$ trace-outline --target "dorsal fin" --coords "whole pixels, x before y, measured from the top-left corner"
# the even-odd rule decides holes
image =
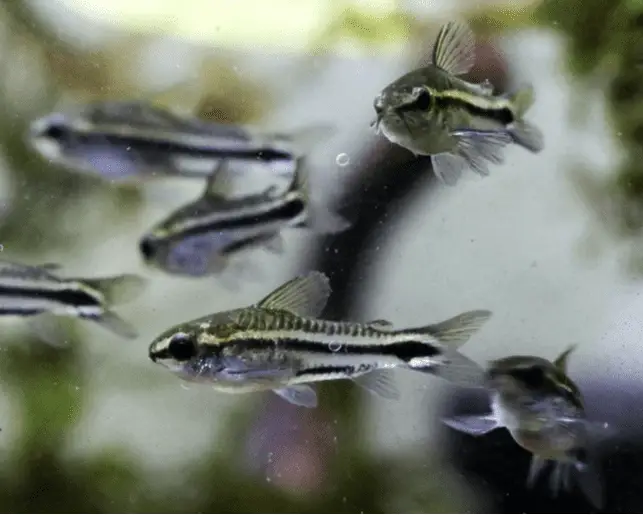
[[[325,307],[331,292],[328,278],[321,272],[313,271],[308,274],[297,277],[289,281],[276,289],[255,305],[257,307],[267,309],[283,310],[300,316],[315,317],[319,316]]]
[[[475,37],[469,26],[463,22],[453,21],[445,24],[441,27],[432,51],[432,61],[434,65],[449,73],[456,75],[460,75],[468,72],[473,66],[475,62]]]
[[[578,347],[574,344],[572,344],[555,359],[554,365],[562,371],[566,373],[567,365],[567,360],[570,354]]]
[[[224,200],[229,197],[234,189],[234,183],[233,174],[230,168],[228,161],[224,160],[220,160],[217,164],[212,172],[207,179],[204,192],[202,197],[218,200]]]

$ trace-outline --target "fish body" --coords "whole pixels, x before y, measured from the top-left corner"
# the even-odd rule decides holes
[[[351,379],[368,390],[391,400],[399,395],[387,371],[396,368],[407,368],[439,376],[457,383],[479,386],[483,372],[481,367],[456,351],[491,317],[491,312],[482,310],[464,313],[441,323],[414,329],[395,330],[390,322],[379,320],[363,323],[330,321],[317,318],[323,310],[330,294],[328,279],[318,271],[291,280],[254,305],[201,318],[173,327],[156,338],[149,348],[150,358],[187,380],[211,383],[218,390],[233,393],[272,390],[290,402],[301,406],[314,407],[317,403],[316,393],[308,383],[341,379]]]
[[[139,241],[139,249],[145,262],[172,274],[198,277],[221,272],[227,265],[230,258],[248,249],[261,247],[280,254],[283,248],[281,231],[287,228],[305,228],[322,233],[342,232],[349,226],[348,222],[319,204],[309,191],[304,158],[300,157],[291,183],[285,191],[281,193],[273,186],[260,193],[235,198],[228,194],[225,179],[227,171],[214,173],[207,182],[205,191],[199,199],[178,209],[155,227]]]
[[[481,84],[471,84],[457,77],[469,71],[475,61],[473,33],[466,24],[451,21],[441,28],[433,49],[432,65],[409,72],[384,88],[373,102],[377,117],[372,126],[388,139],[418,155],[431,155],[433,168],[437,176],[447,184],[454,184],[467,166],[482,175],[489,175],[488,163],[501,164],[504,159],[502,151],[507,144],[516,143],[533,152],[539,152],[543,147],[542,134],[537,128],[524,120],[523,116],[533,103],[535,97],[530,86],[511,94],[494,95],[492,86],[486,81]]]
[[[129,274],[111,277],[97,278],[60,278],[56,272],[61,266],[54,264],[31,266],[2,260],[0,264],[0,316],[9,316],[34,317],[36,328],[44,339],[49,340],[46,334],[48,321],[47,315],[75,317],[94,321],[122,337],[130,339],[137,337],[137,331],[128,323],[123,320],[111,310],[111,305],[131,300],[141,293],[146,283],[141,277]]]
[[[146,103],[119,101],[93,103],[69,113],[55,113],[42,117],[31,124],[29,138],[33,148],[50,161],[81,171],[97,174],[112,181],[159,176],[176,176],[204,178],[210,175],[220,161],[226,159],[248,164],[261,163],[287,174],[292,174],[295,159],[330,135],[332,128],[326,125],[309,126],[289,134],[272,134],[256,132],[247,127],[207,122],[195,118],[185,117]]]
[[[587,420],[581,392],[566,372],[566,361],[574,347],[569,347],[553,363],[545,359],[533,356],[513,356],[492,362],[487,372],[487,385],[491,393],[491,414],[455,417],[444,420],[447,425],[457,430],[475,435],[480,435],[505,426],[517,443],[533,455],[527,481],[528,486],[532,487],[548,462],[554,465],[550,480],[550,490],[557,496],[561,486],[565,489],[571,489],[572,478],[576,479],[582,491],[597,508],[603,503],[602,485],[591,456],[592,439],[607,430],[607,424],[598,424]]]

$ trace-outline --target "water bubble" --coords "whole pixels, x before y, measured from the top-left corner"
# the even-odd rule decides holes
[[[337,342],[333,342],[329,344],[329,348],[331,351],[332,352],[337,352],[341,350],[342,346],[342,344]]]
[[[336,164],[341,167],[344,167],[350,164],[350,159],[347,153],[341,153],[337,155],[336,160]]]

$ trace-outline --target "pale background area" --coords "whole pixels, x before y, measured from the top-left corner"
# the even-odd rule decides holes
[[[466,354],[481,362],[511,354],[534,354],[553,359],[569,342],[580,344],[569,369],[580,384],[593,377],[633,374],[643,368],[640,347],[642,300],[619,272],[618,252],[599,233],[597,251],[588,254],[584,243],[592,216],[568,176],[569,159],[583,155],[606,174],[617,158],[616,144],[609,137],[599,94],[587,99],[591,130],[576,128],[569,119],[569,103],[574,91],[561,68],[562,42],[544,31],[530,30],[507,36],[502,42],[517,82],[533,82],[538,98],[528,117],[545,132],[545,150],[537,157],[520,148],[509,148],[505,166],[493,167],[491,176],[483,180],[470,174],[453,189],[442,187],[418,199],[395,224],[373,263],[366,263],[359,319],[387,318],[400,327],[433,323],[470,309],[492,309],[495,317],[464,349]],[[116,237],[97,238],[93,246],[64,262],[73,275],[138,272],[154,280],[140,301],[117,310],[142,329],[140,339],[127,343],[90,324],[83,324],[93,399],[78,432],[69,439],[70,453],[117,444],[127,446],[146,465],[170,469],[197,458],[204,446],[211,446],[227,412],[241,402],[261,402],[261,394],[251,399],[215,393],[208,387],[187,386],[147,359],[147,347],[153,337],[174,323],[253,302],[298,271],[312,240],[298,232],[287,236],[287,252],[280,258],[259,250],[252,260],[263,277],[243,283],[238,291],[225,290],[216,279],[178,280],[143,268],[136,245],[140,235],[169,211],[191,199],[202,189],[199,183],[175,181],[152,189],[163,201],[155,201],[153,192],[144,210]],[[337,135],[310,154],[320,194],[335,194],[360,158],[359,149],[376,137],[368,127],[373,115],[371,99],[387,83],[410,68],[421,51],[399,44],[388,50],[366,52],[350,45],[339,50],[302,85],[278,83],[298,61],[297,43],[324,9],[324,2],[265,2],[266,12],[255,12],[257,20],[239,19],[245,8],[216,10],[227,2],[181,2],[184,19],[166,2],[155,1],[159,19],[175,16],[173,23],[160,24],[166,32],[203,41],[217,40],[219,44],[249,52],[244,38],[261,17],[287,9],[292,25],[282,30],[295,34],[287,55],[254,57],[249,53],[239,56],[240,71],[248,70],[289,92],[262,125],[289,128],[322,121],[335,123]],[[369,397],[370,410],[359,430],[378,452],[413,450],[430,425],[439,431],[435,410],[447,386],[436,378],[400,371],[395,374],[404,397],[397,404]],[[145,23],[127,9],[151,2],[43,1],[34,1],[60,28],[60,36],[97,45],[114,30],[103,27],[94,14],[102,9],[133,27]],[[177,81],[190,74],[190,45],[167,39],[155,44],[141,70],[140,83],[165,85],[153,77],[166,77],[175,69]],[[449,6],[469,8],[470,2],[418,2],[416,8],[425,18],[450,16]],[[6,425],[0,445],[9,446],[20,427]],[[81,206],[87,217],[101,217],[100,206]],[[349,155],[350,165],[339,168],[335,157],[343,151]],[[0,412],[1,419],[12,419],[6,400]],[[268,46],[275,36],[264,35]],[[88,19],[80,12],[94,12]]]

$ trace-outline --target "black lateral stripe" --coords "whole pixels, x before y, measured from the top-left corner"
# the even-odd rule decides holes
[[[485,118],[489,118],[505,125],[509,125],[515,121],[514,115],[510,109],[505,107],[501,108],[482,108],[472,104],[462,99],[438,95],[434,97],[438,108],[446,109],[452,106],[463,108],[473,115]]]
[[[334,351],[329,344],[296,339],[283,338],[276,341],[272,340],[254,339],[230,342],[248,348],[266,348],[266,346],[274,346],[294,352],[306,352],[338,356],[342,354],[363,355],[390,355],[395,356],[404,361],[409,361],[414,358],[435,356],[441,353],[440,349],[427,343],[410,341],[409,342],[380,345],[350,345],[344,344],[340,341],[336,342],[338,350]]]
[[[282,222],[287,222],[297,217],[305,208],[304,202],[298,198],[294,198],[286,202],[281,204],[273,209],[264,212],[261,216],[251,215],[247,215],[226,219],[222,219],[210,224],[196,225],[181,233],[185,236],[197,235],[206,232],[210,232],[251,227],[261,223]]]
[[[349,376],[353,374],[355,370],[353,366],[320,366],[318,367],[309,368],[297,372],[295,377],[299,377],[309,375],[343,374]]]
[[[121,136],[115,133],[95,134],[84,134],[72,133],[68,138],[78,143],[107,143],[130,151],[153,152],[160,154],[174,153],[186,155],[192,157],[242,159],[255,159],[266,162],[281,161],[291,161],[295,159],[292,153],[267,147],[246,150],[238,149],[222,149],[215,146],[205,146],[193,145],[183,142],[169,140],[161,141],[155,141],[147,139],[143,136],[138,137],[134,135]]]
[[[45,289],[12,287],[0,285],[0,296],[4,295],[9,296],[44,299],[62,303],[71,306],[81,307],[86,306],[94,307],[100,305],[97,299],[85,292],[68,288],[54,291]]]
[[[0,308],[0,316],[28,316],[37,315],[45,312],[41,309],[29,308],[30,309],[8,308]]]

